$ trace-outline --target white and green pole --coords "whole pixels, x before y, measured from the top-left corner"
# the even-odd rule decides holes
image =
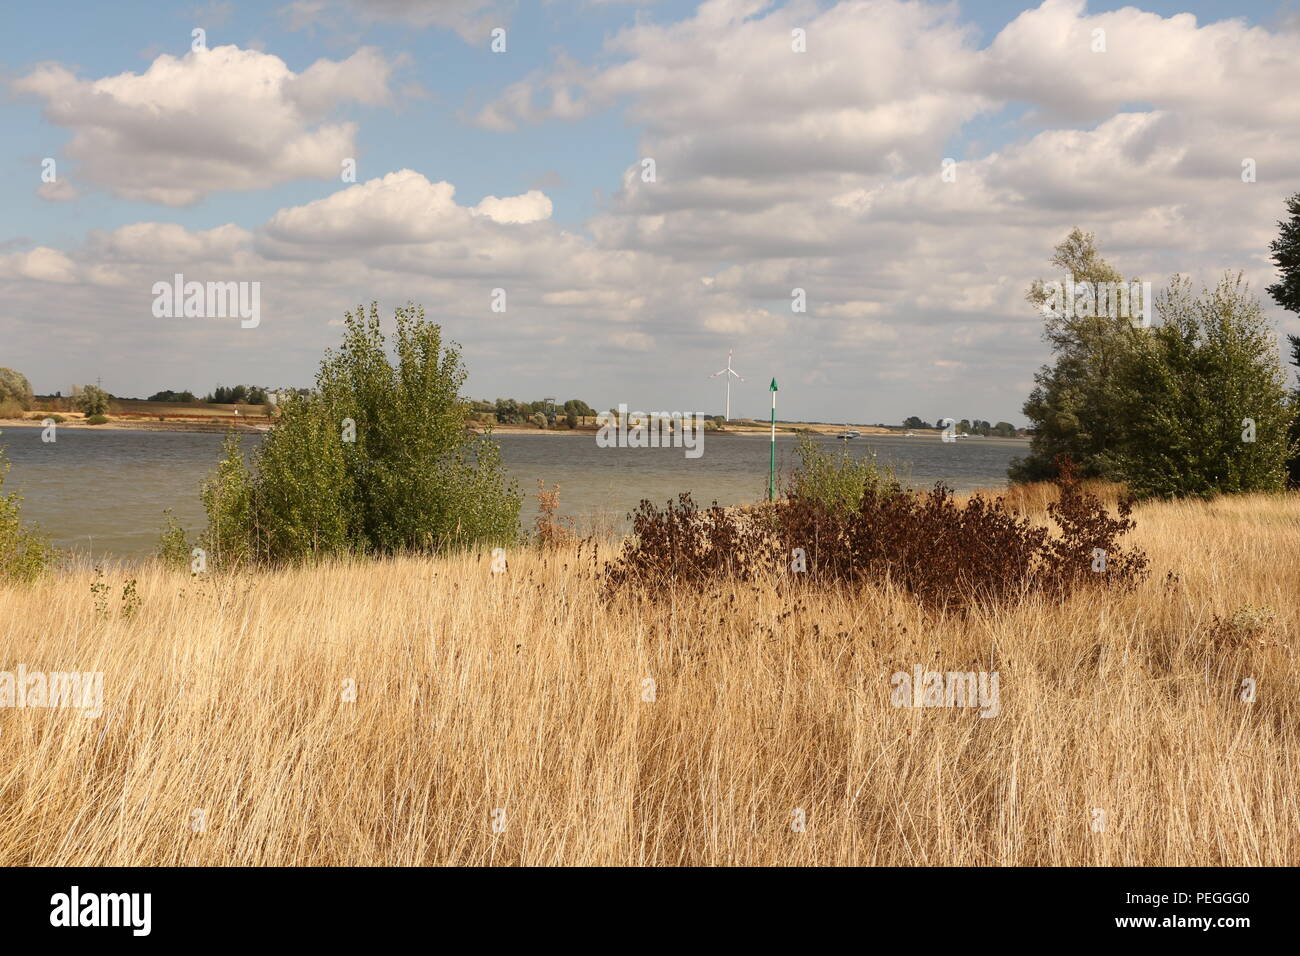
[[[771,432],[768,501],[774,501],[775,489],[775,440],[776,402],[778,387],[775,377],[770,384],[772,402],[771,407]]]

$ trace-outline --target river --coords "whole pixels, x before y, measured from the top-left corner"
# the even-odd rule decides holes
[[[205,525],[198,490],[219,459],[223,438],[221,434],[60,428],[55,442],[43,442],[41,428],[15,427],[0,433],[0,444],[12,465],[3,490],[21,492],[23,521],[39,525],[58,547],[99,557],[134,558],[156,551],[165,508],[171,508],[184,527],[195,532]],[[660,503],[688,490],[702,506],[715,501],[727,505],[760,500],[766,492],[769,452],[768,436],[705,434],[703,456],[688,459],[682,449],[599,448],[592,433],[548,435],[497,435],[504,463],[525,496],[520,523],[530,530],[536,513],[537,479],[560,485],[560,514],[573,517],[581,529],[593,526],[619,531],[627,529],[626,515],[645,497]],[[876,454],[878,461],[894,465],[908,485],[926,488],[941,480],[956,491],[1003,486],[1009,460],[1027,454],[1027,441],[973,438],[946,443],[935,437],[863,436],[843,443],[831,438],[818,439],[829,448],[847,447],[854,455]],[[795,442],[792,436],[777,436],[779,473],[791,467]],[[251,449],[261,436],[247,435],[244,446]]]

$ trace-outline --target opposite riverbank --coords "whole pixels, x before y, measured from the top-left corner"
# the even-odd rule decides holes
[[[234,423],[213,423],[168,421],[162,422],[125,419],[110,419],[102,424],[90,425],[83,420],[69,417],[67,413],[60,413],[66,420],[57,424],[59,429],[70,428],[89,431],[122,430],[148,432],[175,432],[205,434],[222,434],[232,431],[243,433],[260,433],[269,431],[271,426]],[[12,428],[43,428],[42,420],[15,419],[0,419],[0,431]]]
[[[95,425],[88,424],[80,413],[60,412],[25,418],[0,418],[0,430],[12,428],[42,428],[44,418],[57,414],[64,419],[57,427],[93,430],[125,430],[149,432],[177,432],[207,434],[235,431],[243,433],[263,433],[274,427],[268,422],[213,421],[173,419],[159,421],[140,417],[108,417],[108,421]],[[563,428],[540,429],[533,425],[495,424],[489,429],[494,435],[593,436],[600,430],[595,425],[581,425],[573,429]],[[846,426],[777,421],[777,434],[787,436],[802,432],[836,437]],[[706,431],[709,438],[737,435],[749,436],[770,434],[770,424],[762,423],[734,422],[724,428]],[[848,425],[849,429],[859,432],[861,436],[889,436],[904,437],[905,430],[868,426]],[[912,437],[925,438],[939,438],[940,431],[932,429],[915,429]],[[477,434],[486,434],[489,430],[480,423],[470,423],[469,430]],[[1029,441],[1025,439],[999,438],[995,440]]]

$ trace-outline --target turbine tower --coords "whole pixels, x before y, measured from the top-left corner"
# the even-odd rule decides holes
[[[733,351],[729,350],[728,357],[728,362],[725,368],[714,373],[711,377],[715,378],[721,375],[725,375],[727,384],[726,393],[726,409],[725,420],[730,421],[730,386],[732,375],[739,381],[743,382],[745,380],[731,368],[732,352]]]

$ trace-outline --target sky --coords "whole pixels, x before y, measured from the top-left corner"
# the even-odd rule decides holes
[[[0,364],[24,372],[41,395],[96,381],[120,397],[243,383],[275,388],[309,386],[324,350],[338,344],[344,312],[377,300],[383,315],[414,301],[462,348],[471,397],[579,398],[594,406],[721,414],[725,395],[717,372],[733,350],[732,416],[767,417],[769,379],[779,379],[781,418],[894,424],[911,415],[1025,422],[1021,407],[1048,352],[1024,292],[1035,278],[1053,279],[1052,250],[1075,226],[1093,232],[1102,254],[1126,276],[1164,285],[1175,272],[1211,286],[1227,271],[1243,273],[1280,334],[1300,334],[1300,321],[1263,293],[1275,276],[1268,250],[1288,196],[1300,191],[1300,7],[1293,3],[1046,0],[1037,6],[1006,2],[649,2],[449,0],[310,0],[163,4],[10,4],[0,55]],[[157,315],[155,283],[185,281],[258,284],[260,318]]]

